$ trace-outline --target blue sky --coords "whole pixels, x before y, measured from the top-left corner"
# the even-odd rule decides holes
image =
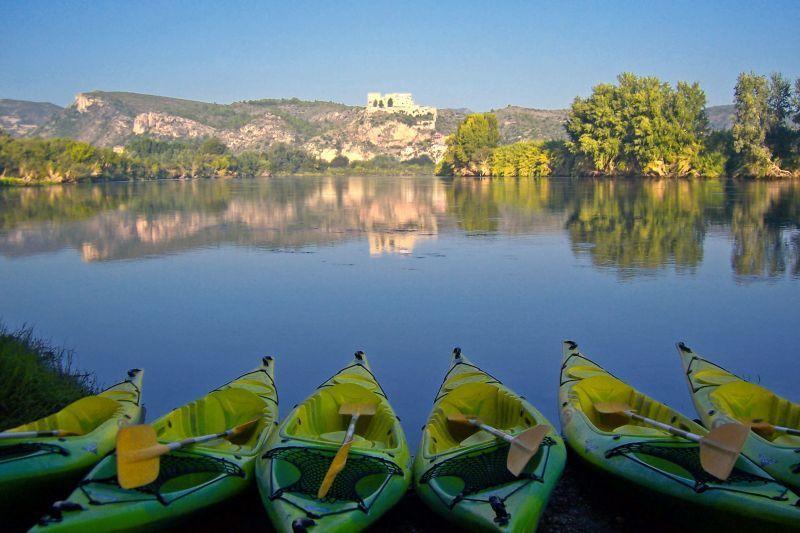
[[[362,104],[368,90],[413,92],[417,102],[442,107],[467,107],[481,111],[512,104],[543,108],[566,107],[576,95],[586,95],[594,84],[612,81],[622,71],[658,76],[669,81],[700,81],[710,104],[730,103],[737,73],[744,70],[766,73],[777,70],[790,77],[800,77],[800,2],[687,2],[683,1],[509,2],[438,1],[434,2],[258,2],[100,1],[94,2],[20,1],[0,0],[0,97],[69,104],[76,92],[95,90],[123,90],[224,103],[245,99],[292,96]]]

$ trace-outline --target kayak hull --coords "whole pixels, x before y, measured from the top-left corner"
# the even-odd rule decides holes
[[[425,427],[414,465],[415,489],[422,500],[439,515],[465,529],[475,531],[533,531],[563,470],[566,459],[565,445],[552,426],[533,406],[490,375],[485,373],[456,351],[450,368],[436,397],[431,415]],[[519,478],[514,476],[505,468],[509,445],[505,442],[482,433],[475,433],[442,445],[448,438],[444,433],[442,423],[444,412],[457,407],[462,413],[477,415],[488,424],[495,415],[497,427],[509,433],[517,434],[534,425],[543,424],[551,429]],[[496,402],[498,413],[474,411],[477,402]],[[512,410],[515,417],[507,418]]]
[[[175,441],[180,437],[197,436],[205,432],[216,433],[219,427],[237,425],[242,417],[250,420],[256,413],[260,421],[245,443],[236,444],[231,440],[212,441],[178,450],[161,457],[159,477],[152,483],[136,489],[123,489],[118,484],[116,474],[116,455],[111,455],[101,462],[80,482],[64,504],[57,505],[39,523],[33,531],[130,531],[165,528],[195,512],[222,502],[246,490],[252,481],[255,458],[269,439],[278,415],[277,396],[274,381],[274,362],[266,357],[260,367],[237,378],[196,401],[170,412],[152,423],[161,442]],[[194,427],[190,433],[169,433],[185,430],[191,424],[207,424],[214,414],[218,419],[212,421],[218,425],[211,431]],[[245,408],[244,400],[252,401],[249,412]]]
[[[728,514],[794,527],[800,524],[800,500],[797,494],[778,482],[745,455],[741,456],[728,480],[720,481],[703,471],[699,462],[699,445],[673,436],[668,433],[629,421],[617,427],[604,426],[602,416],[590,410],[592,401],[624,401],[643,414],[702,436],[708,433],[706,429],[683,415],[633,389],[610,374],[580,353],[575,343],[568,341],[564,343],[559,395],[562,427],[566,442],[583,460],[608,473],[657,493]],[[592,385],[595,397],[590,398]]]
[[[275,529],[280,532],[304,531],[349,532],[362,530],[374,523],[406,494],[411,480],[410,455],[403,430],[383,391],[371,371],[365,356],[359,351],[353,362],[320,386],[288,415],[271,439],[266,452],[257,460],[256,477],[261,499]],[[355,402],[376,404],[376,413],[368,420],[360,421],[344,469],[338,474],[325,498],[317,499],[317,492],[324,476],[343,439],[350,418],[337,414],[342,404]]]
[[[703,358],[681,343],[677,347],[695,408],[705,427],[714,428],[720,425],[733,422],[748,423],[748,418],[755,418],[763,415],[779,415],[781,424],[800,428],[800,405],[791,402],[758,385],[750,383]],[[796,490],[800,489],[800,456],[797,452],[800,447],[800,436],[774,435],[769,438],[751,430],[743,452],[776,479]]]
[[[120,425],[139,422],[142,415],[141,392],[143,372],[137,369],[129,371],[127,379],[107,389],[97,396],[107,400],[112,399],[118,405],[111,417],[85,435],[39,438],[0,440],[0,512],[8,512],[12,510],[18,515],[47,505],[57,498],[66,496],[77,481],[114,449],[116,434]],[[26,430],[29,428],[21,427],[16,430]]]

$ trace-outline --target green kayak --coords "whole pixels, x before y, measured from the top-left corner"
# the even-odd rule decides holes
[[[56,413],[41,419],[6,431],[10,433],[25,432],[44,432],[60,430],[70,434],[62,437],[15,438],[0,440],[0,511],[6,512],[12,509],[20,515],[24,510],[42,509],[56,499],[65,496],[78,480],[96,464],[114,449],[117,430],[123,424],[138,423],[142,414],[141,393],[143,371],[136,369],[129,371],[125,380],[96,395],[81,398]]]
[[[581,354],[575,342],[565,341],[563,347],[563,361],[560,378],[559,398],[562,428],[566,441],[577,454],[592,465],[628,481],[658,493],[714,509],[723,513],[795,527],[800,523],[800,500],[796,494],[778,482],[746,456],[741,455],[727,481],[721,481],[707,473],[700,465],[698,444],[619,414],[601,414],[594,405],[603,402],[617,402],[631,406],[638,414],[702,436],[708,433],[705,428],[680,413],[634,389]]]
[[[256,464],[256,476],[262,500],[275,529],[280,532],[302,531],[349,532],[362,530],[374,522],[404,496],[410,483],[410,455],[403,430],[382,389],[370,369],[366,356],[358,351],[352,362],[320,386],[306,399],[294,408],[271,439],[269,447]],[[377,406],[374,415],[357,422],[354,442],[349,450],[344,468],[336,477],[326,496],[320,500],[317,495],[325,475],[344,439],[350,420],[349,416],[338,414],[342,405],[355,403]]]
[[[469,361],[457,347],[453,353],[451,365],[435,398],[432,411],[424,428],[414,467],[416,492],[438,514],[466,529],[477,530],[527,532],[535,529],[546,503],[564,468],[566,457],[565,445],[550,422],[526,400]],[[484,423],[511,435],[518,435],[530,427],[541,424],[549,429],[537,452],[519,476],[514,476],[506,466],[509,443],[486,432],[471,428],[456,435],[456,428],[448,424],[448,416],[460,414],[478,418]]]
[[[762,386],[748,382],[699,356],[681,342],[678,349],[695,407],[704,425],[709,428],[736,421],[746,424],[759,420],[775,425],[800,429],[800,405],[780,397]],[[756,462],[776,479],[795,488],[800,488],[800,436],[790,435],[781,432],[751,431],[744,449],[745,454]]]
[[[119,486],[116,475],[116,455],[111,455],[97,465],[79,484],[66,501],[57,502],[34,530],[57,531],[142,531],[166,526],[177,519],[232,497],[244,491],[252,481],[255,459],[264,446],[277,423],[278,407],[274,378],[274,361],[266,356],[260,366],[213,391],[201,398],[172,411],[152,423],[160,443],[168,443],[191,437],[217,433],[251,420],[258,419],[258,424],[250,432],[231,440],[220,439],[190,446],[161,457],[159,474],[156,481],[135,489],[124,489]]]

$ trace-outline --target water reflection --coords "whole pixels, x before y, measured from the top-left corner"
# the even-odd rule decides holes
[[[654,273],[666,268],[690,274],[703,264],[705,243],[709,233],[725,235],[731,242],[731,272],[740,280],[800,276],[800,186],[793,182],[743,182],[710,180],[468,179],[331,177],[327,178],[286,178],[246,181],[201,181],[60,186],[0,191],[0,253],[10,258],[72,247],[88,262],[156,256],[226,243],[268,249],[294,249],[355,239],[366,241],[369,255],[411,254],[421,240],[431,240],[444,233],[497,237],[516,235],[551,234],[565,238],[576,257],[588,257],[595,268],[616,270],[623,278]]]

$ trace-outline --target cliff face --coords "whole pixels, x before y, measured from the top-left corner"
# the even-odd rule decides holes
[[[470,111],[466,109],[439,109],[436,114],[413,116],[380,112],[367,113],[363,107],[320,101],[303,101],[296,99],[270,99],[239,102],[226,105],[123,92],[92,92],[78,94],[70,107],[61,108],[53,104],[0,100],[0,128],[16,136],[66,137],[111,147],[125,144],[137,136],[145,135],[161,139],[195,139],[215,136],[235,151],[262,150],[276,143],[284,143],[303,148],[327,161],[341,154],[352,160],[368,159],[380,155],[387,155],[403,160],[425,156],[437,161],[444,152],[446,138]],[[510,106],[491,111],[497,115],[502,141],[508,143],[529,139],[563,139],[567,110],[543,110]],[[708,109],[713,127],[729,127],[730,106]]]

